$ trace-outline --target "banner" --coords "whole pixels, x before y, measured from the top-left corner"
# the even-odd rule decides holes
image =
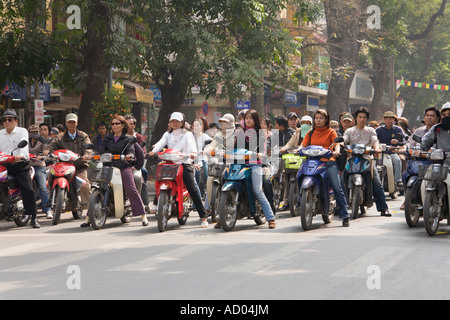
[[[397,89],[401,86],[403,85],[411,87],[423,88],[430,89],[445,91],[450,91],[450,85],[441,85],[433,84],[418,82],[401,80],[397,80]]]

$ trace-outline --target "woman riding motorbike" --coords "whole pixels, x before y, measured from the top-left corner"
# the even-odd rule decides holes
[[[243,130],[237,132],[236,137],[235,148],[242,148],[242,144],[246,150],[257,152],[258,156],[258,160],[246,160],[252,171],[252,185],[254,194],[259,203],[271,229],[275,228],[276,226],[274,214],[270,204],[265,195],[262,188],[263,178],[263,172],[261,158],[264,154],[267,154],[266,143],[261,143],[260,139],[265,138],[264,137],[260,135],[260,123],[259,116],[256,110],[250,109],[245,114]]]
[[[101,154],[105,153],[120,154],[124,154],[126,161],[118,159],[113,161],[113,166],[119,168],[121,173],[122,182],[131,205],[133,216],[141,215],[143,226],[148,225],[148,223],[143,203],[135,184],[132,169],[133,164],[129,161],[133,159],[135,152],[135,145],[134,138],[126,134],[128,127],[128,123],[124,117],[116,114],[112,117],[111,124],[112,133],[107,135],[100,145],[97,151]],[[81,225],[83,227],[88,225],[88,216],[86,222]]]
[[[163,149],[163,147],[167,145],[169,149],[174,149],[184,154],[189,156],[197,154],[197,149],[195,139],[193,134],[185,129],[185,118],[183,114],[179,112],[175,112],[171,114],[169,122],[169,128],[170,128],[156,144],[151,152],[149,152],[149,156],[152,156]],[[192,199],[202,221],[201,226],[203,228],[208,228],[207,216],[194,175],[194,169],[192,165],[192,159],[189,157],[188,159],[175,162],[175,163],[183,165],[183,181]]]
[[[322,109],[319,109],[315,112],[314,117],[313,129],[306,134],[300,146],[300,150],[310,145],[314,145],[321,146],[328,149],[334,142],[334,140],[337,136],[336,131],[330,128],[330,118],[328,112]],[[340,144],[336,143],[334,146],[333,156],[329,159],[324,158],[320,159],[326,163],[328,174],[330,184],[335,196],[339,217],[343,222],[344,227],[349,227],[349,217],[347,209],[347,204],[344,192],[341,185],[339,175],[339,170],[334,157],[340,156]]]

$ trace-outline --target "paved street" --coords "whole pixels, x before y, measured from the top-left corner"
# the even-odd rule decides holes
[[[104,230],[95,231],[90,228],[79,228],[80,221],[74,221],[70,213],[64,213],[61,224],[54,226],[41,215],[41,228],[36,230],[30,227],[18,228],[11,222],[2,221],[0,225],[0,299],[182,299],[205,300],[232,299],[447,299],[450,285],[450,227],[443,224],[437,237],[428,237],[421,222],[417,228],[408,228],[399,207],[403,201],[401,197],[388,203],[393,217],[380,217],[373,206],[366,216],[351,221],[350,228],[343,228],[337,217],[330,225],[323,225],[321,217],[315,217],[314,230],[306,232],[302,230],[299,217],[292,218],[288,211],[277,214],[277,229],[269,230],[267,226],[257,226],[251,220],[239,220],[233,233],[214,229],[212,223],[208,229],[200,229],[197,213],[192,214],[185,226],[179,226],[175,219],[169,221],[170,231],[159,233],[153,214],[148,227],[141,226],[140,217],[127,224],[111,219]]]

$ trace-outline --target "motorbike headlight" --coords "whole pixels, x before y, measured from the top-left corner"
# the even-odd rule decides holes
[[[304,150],[303,153],[309,156],[314,157],[321,156],[326,154],[328,150],[326,149],[307,149],[309,150]]]
[[[60,152],[59,155],[59,159],[64,162],[67,162],[71,160],[72,156],[71,154],[65,153]]]
[[[108,163],[112,161],[112,154],[110,153],[105,153],[100,156],[100,162],[104,163]]]
[[[352,151],[354,154],[361,155],[365,153],[365,148],[356,147],[352,149]]]
[[[160,155],[158,155],[158,158],[162,160],[167,161],[175,162],[183,159],[183,156],[180,155],[175,153],[164,153]]]
[[[430,155],[430,159],[433,160],[444,160],[444,151],[439,149],[432,151]]]

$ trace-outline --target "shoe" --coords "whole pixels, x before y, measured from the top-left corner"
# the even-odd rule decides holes
[[[220,229],[221,227],[221,225],[220,220],[218,220],[215,225],[214,228],[216,229]]]
[[[381,212],[381,216],[391,217],[392,216],[390,212],[388,210],[384,210],[382,211]]]
[[[349,227],[349,218],[344,218],[342,222],[343,227]]]
[[[148,226],[149,223],[147,218],[145,214],[142,216],[142,226]]]
[[[143,208],[145,208],[145,212],[148,213],[152,212],[151,211],[150,207],[151,206],[147,205]]]
[[[46,212],[46,219],[53,219],[53,212],[50,210]]]
[[[80,227],[84,228],[85,227],[89,227],[90,226],[90,222],[85,222],[81,224]]]
[[[400,208],[400,210],[404,210],[405,208],[405,204],[404,201]]]
[[[274,229],[276,226],[275,220],[270,220],[269,222],[268,220],[269,229]]]
[[[31,220],[31,222],[30,223],[33,228],[40,228],[40,225],[36,217],[32,217]]]
[[[202,228],[207,228],[208,227],[208,223],[207,220],[202,220],[201,227]]]

